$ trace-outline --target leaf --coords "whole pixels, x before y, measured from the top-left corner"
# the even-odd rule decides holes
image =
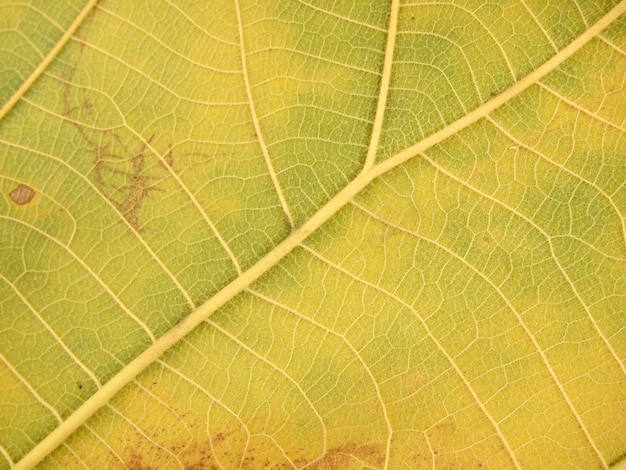
[[[1,2],[0,221],[0,468],[296,468],[608,468],[626,460],[626,15],[626,2],[594,1],[429,2],[287,0],[187,2],[66,1],[44,2]]]

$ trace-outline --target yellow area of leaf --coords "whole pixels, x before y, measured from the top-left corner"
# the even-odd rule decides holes
[[[626,437],[626,242],[625,141],[626,2],[451,2],[269,1],[225,0],[217,2],[57,2],[52,4],[0,2],[0,87],[0,453],[0,468],[43,468],[605,468],[623,465]]]

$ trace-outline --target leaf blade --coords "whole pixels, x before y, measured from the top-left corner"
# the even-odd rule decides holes
[[[623,130],[618,107],[597,107],[563,87],[557,74],[575,69],[603,29],[620,21],[624,1],[569,43],[555,39],[557,29],[543,28],[551,12],[526,10],[526,19],[538,25],[547,48],[562,48],[503,93],[485,100],[491,85],[473,77],[476,95],[461,101],[464,117],[444,119],[445,126],[374,164],[379,134],[385,144],[385,129],[399,130],[384,108],[395,110],[393,72],[407,66],[383,54],[380,95],[364,93],[373,126],[314,129],[291,133],[297,143],[293,148],[278,130],[282,118],[293,114],[300,126],[322,100],[332,112],[319,114],[325,125],[346,111],[341,96],[328,100],[327,91],[346,84],[318,73],[310,83],[320,82],[288,105],[268,100],[249,116],[252,90],[277,90],[282,82],[272,70],[253,84],[236,64],[207,71],[229,85],[215,88],[227,98],[222,103],[195,97],[199,92],[175,82],[171,71],[197,67],[201,60],[187,61],[186,43],[164,41],[160,30],[143,26],[137,13],[98,6],[98,16],[72,40],[81,61],[66,53],[4,120],[2,142],[9,161],[38,154],[53,161],[71,141],[78,156],[92,155],[91,165],[76,157],[70,165],[78,185],[111,215],[103,222],[89,216],[91,206],[70,203],[71,179],[43,183],[19,164],[3,168],[9,193],[17,183],[32,188],[39,213],[6,206],[15,216],[5,239],[28,240],[14,227],[43,224],[43,241],[24,267],[18,247],[2,279],[30,288],[38,260],[54,244],[78,251],[75,259],[105,292],[90,299],[73,293],[68,298],[85,305],[107,296],[118,302],[124,317],[137,319],[135,327],[95,328],[97,334],[136,341],[98,373],[105,385],[84,401],[82,406],[19,465],[29,466],[63,442],[45,464],[67,466],[110,460],[111,465],[179,465],[211,461],[221,466],[246,466],[255,457],[273,465],[368,466],[475,464],[518,467],[573,463],[580,457],[605,467],[624,451],[618,424],[592,417],[599,408],[605,416],[619,415],[624,396],[624,368],[619,295],[598,295],[623,286],[624,224],[618,150]],[[346,76],[368,69],[339,47],[356,36],[332,29],[339,25],[370,31],[381,50],[383,29],[371,27],[358,9],[343,12],[302,2],[298,14],[305,18],[299,44],[265,48],[262,34],[249,34],[252,68],[287,51],[297,69],[304,62],[292,59],[309,47],[305,62],[320,68],[333,50]],[[259,10],[245,9],[236,14],[229,3],[230,30],[201,33],[208,41],[239,51],[244,29],[260,31],[273,24],[276,38],[294,33],[276,18],[295,14],[280,3],[258,23]],[[564,130],[548,122],[562,103],[575,104],[574,135],[584,140],[577,126],[597,126],[602,137],[588,145],[604,157],[601,172],[585,166],[577,152],[562,160]],[[325,162],[312,170],[297,168],[304,160],[289,153],[323,141],[326,134],[332,137],[319,155],[359,145],[343,169],[325,175]],[[156,41],[175,66],[142,59],[127,45],[96,35],[107,24],[129,29],[132,36]],[[200,140],[191,134],[226,115],[222,106],[242,123],[231,141]],[[208,105],[212,118],[181,124],[183,140],[157,134],[173,108],[180,117]],[[52,121],[63,143],[32,142],[20,134],[19,119],[45,126]],[[175,220],[190,219],[177,244],[195,247],[189,256],[154,229]],[[107,244],[112,259],[98,258],[84,227],[96,228],[119,242]],[[57,203],[75,228],[54,228],[37,216]],[[70,329],[58,335],[58,316],[43,302],[48,331],[77,348]],[[101,60],[112,72],[94,88],[86,85],[96,77],[83,62],[89,53],[92,68]],[[609,80],[622,65],[619,47],[608,61],[593,65]],[[205,157],[207,147],[245,156],[231,166]],[[139,86],[146,115],[137,112],[123,84]],[[176,5],[167,5],[176,20],[198,25],[200,20]],[[158,315],[153,286],[165,286],[162,298],[172,311]],[[290,233],[284,215],[292,200],[298,228]],[[327,36],[322,46],[306,37],[323,23]],[[269,195],[251,209],[240,202],[264,191]],[[293,183],[313,176],[315,190],[305,191]],[[416,5],[402,5],[400,24],[406,24]],[[200,396],[205,417],[193,411],[189,397]],[[275,226],[258,237],[241,235],[269,224]],[[287,67],[291,84],[308,81]],[[115,270],[135,257],[139,259],[128,272]],[[225,181],[255,180],[232,190]],[[155,337],[140,341],[138,325]],[[298,98],[313,97],[299,114]],[[236,140],[252,128],[257,134],[250,140]],[[269,150],[280,158],[268,166]],[[42,92],[57,89],[57,101]],[[283,199],[275,188],[287,182]],[[113,306],[105,317],[116,324]],[[521,127],[517,121],[525,111],[529,117]],[[572,354],[572,343],[588,355]],[[230,135],[224,126],[211,135]],[[567,432],[554,434],[554,421]],[[228,458],[225,445],[238,449]],[[158,430],[166,421],[170,436]],[[307,191],[315,196],[299,205]],[[124,440],[112,439],[117,428]],[[516,431],[526,422],[525,436]]]

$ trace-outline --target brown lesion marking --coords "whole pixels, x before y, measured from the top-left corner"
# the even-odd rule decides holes
[[[626,452],[624,453],[612,460],[608,465],[609,468],[615,467],[619,464],[625,461],[626,461]]]
[[[9,195],[10,199],[16,204],[21,206],[29,203],[35,198],[36,192],[33,188],[25,184],[20,184],[15,188],[13,189]]]
[[[141,454],[134,451],[132,451],[127,462],[125,462],[125,468],[129,470],[152,470],[152,467],[144,464]]]
[[[189,442],[185,440],[163,443],[183,464],[185,469],[192,470],[214,469],[221,468],[218,461],[223,460],[222,465],[226,465],[230,468],[255,469],[292,469],[321,470],[336,470],[354,468],[355,464],[363,468],[383,468],[385,464],[385,451],[381,445],[369,443],[360,444],[353,441],[349,441],[332,448],[315,460],[309,461],[305,457],[289,461],[278,455],[259,454],[255,447],[248,448],[245,437],[237,437],[234,432],[223,430],[204,440]],[[171,456],[162,455],[163,449],[149,454],[143,446],[144,440],[143,436],[137,436],[136,442],[127,441],[127,446],[123,454],[123,468],[135,470],[147,470],[155,468],[164,468],[165,462],[170,462]],[[237,451],[246,449],[242,460],[237,459]],[[152,438],[159,442],[159,433],[148,432]],[[111,461],[111,467],[117,467],[119,463]],[[305,450],[300,448],[296,454]],[[272,457],[278,457],[277,461]]]
[[[164,155],[163,160],[168,167],[173,169],[174,162],[173,160],[172,145],[171,142],[168,146],[168,150],[166,154]]]
[[[156,177],[147,175],[145,170],[147,145],[150,144],[154,136],[151,136],[147,142],[142,143],[141,147],[131,158],[132,171],[128,176],[127,183],[122,190],[123,198],[119,206],[120,211],[126,220],[134,227],[139,229],[139,211],[141,201],[154,191],[163,191],[157,187],[158,182]]]
[[[341,469],[350,467],[351,462],[357,461],[363,464],[370,465],[376,468],[383,468],[385,461],[385,455],[378,446],[367,444],[361,445],[352,442],[340,445],[331,449],[318,459],[303,467],[309,470]]]
[[[95,114],[98,110],[97,105],[89,96],[70,96],[74,76],[76,72],[76,66],[68,72],[67,83],[63,90],[64,115],[69,118],[69,122],[86,143],[93,158],[93,167],[92,178],[103,193],[116,208],[124,219],[137,231],[141,231],[140,212],[142,202],[154,192],[164,190],[158,187],[162,178],[148,174],[147,163],[153,136],[140,142],[137,149],[135,139],[125,139],[116,131],[107,129],[99,130],[82,125],[79,120],[85,122],[95,121]],[[173,160],[171,144],[164,160],[171,167]],[[79,88],[77,93],[87,93]],[[151,170],[155,170],[160,166],[152,166]]]

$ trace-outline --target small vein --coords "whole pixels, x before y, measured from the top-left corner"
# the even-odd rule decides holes
[[[588,29],[586,33],[577,38],[541,65],[500,94],[496,96],[439,131],[434,133],[417,143],[404,149],[388,159],[378,164],[372,169],[375,174],[372,179],[385,173],[456,133],[472,124],[520,94],[543,77],[554,70],[573,55],[594,38],[604,29],[610,25],[614,20],[626,11],[626,2],[622,1]]]
[[[602,34],[598,36],[600,40],[609,46],[622,56],[626,56],[626,50],[623,49],[617,45],[611,40],[607,38],[603,35]]]
[[[592,118],[605,124],[610,127],[620,131],[626,133],[626,127],[620,126],[601,116],[595,112],[588,109],[579,104],[574,101],[567,98],[547,85],[538,80],[537,85],[551,94],[569,105],[573,108],[577,109],[588,116],[592,117]]]
[[[232,74],[241,73],[241,70],[230,70],[213,67],[205,63],[195,61],[169,46],[160,39],[148,31],[138,26],[137,24],[133,23],[127,19],[111,10],[110,10],[98,5],[97,9],[133,27],[138,31],[158,43],[163,48],[191,64],[210,71],[226,74]]]
[[[288,142],[297,141],[304,141],[323,142],[331,144],[337,144],[337,141],[331,139],[323,138],[315,136],[316,137],[286,137],[282,139],[279,139],[272,143],[270,147],[273,147],[280,144]],[[366,145],[360,142],[346,142],[342,144],[347,148],[351,147],[359,149],[365,149]],[[293,164],[286,168],[292,168],[296,166],[302,166],[305,164],[299,163]],[[329,196],[329,192],[325,192],[326,196]],[[325,191],[324,187],[322,185],[321,189]],[[308,197],[308,193],[306,196]]]
[[[117,62],[129,70],[135,73],[172,96],[183,102],[191,103],[204,106],[231,106],[243,103],[240,102],[227,101],[225,102],[211,102],[197,99],[193,99],[179,94],[165,84],[154,78],[139,68],[127,62],[122,58],[100,47],[81,38],[77,37],[71,39],[75,42],[91,49]],[[68,82],[60,77],[55,77],[56,80]],[[117,107],[112,97],[108,97],[111,101]],[[105,94],[102,90],[95,90],[100,93]],[[123,117],[123,113],[117,108],[117,110]],[[69,83],[73,86],[78,86],[74,83]],[[83,86],[84,89],[91,89]]]
[[[255,88],[270,84],[275,81],[278,80],[290,81],[296,85],[303,84],[311,85],[313,87],[320,84],[319,82],[313,78],[305,78],[297,77],[283,73],[278,73],[255,82]],[[333,91],[333,95],[341,95],[341,100],[354,97],[370,100],[376,99],[376,95],[371,93],[365,93],[353,88],[347,88],[338,86],[331,82],[328,82],[323,85],[328,89]],[[263,117],[273,112],[260,116]],[[376,75],[380,75],[378,72]],[[327,110],[330,108],[324,108]]]
[[[443,35],[434,33],[421,33],[422,35],[436,37],[449,43],[459,51],[466,65],[471,77],[471,82],[476,96],[480,102],[482,98],[476,77],[475,76],[474,69],[463,47]],[[455,87],[450,83],[450,72],[443,70],[438,66],[431,63],[411,61],[397,61],[396,64],[420,65],[431,68],[439,72],[444,80],[448,83],[452,91],[462,107],[466,114],[467,110]],[[417,33],[411,32],[407,33],[398,33],[401,34],[414,36]],[[428,87],[433,86],[429,82]]]
[[[100,388],[102,384],[92,371],[81,361],[56,333],[49,324],[30,303],[15,286],[14,284],[7,279],[4,275],[0,274],[0,278],[11,288],[24,304],[28,307],[38,320],[48,332],[57,342],[69,357],[87,374],[98,388]]]
[[[450,90],[465,113],[468,112],[464,102],[459,95],[456,88],[455,88],[450,79],[450,74],[438,66],[430,63],[417,61],[396,61],[396,65],[406,65],[413,66],[428,67],[437,72],[441,78],[448,86]],[[416,93],[414,88],[398,87],[393,87],[397,90]],[[434,80],[434,82],[438,83],[438,87],[442,87],[438,80]],[[428,90],[432,84],[428,83],[427,82],[426,86]],[[440,115],[441,113],[438,106],[437,111]],[[451,107],[449,104],[445,106]],[[475,83],[474,78],[473,81]]]
[[[0,359],[5,365],[30,393],[34,396],[37,401],[50,411],[51,414],[56,417],[57,421],[60,423],[63,421],[62,418],[55,408],[50,405],[47,401],[43,399],[35,389],[12,365],[9,361],[7,361],[3,354],[0,353]]]
[[[37,193],[44,196],[53,202],[62,210],[67,214],[72,223],[72,229],[67,241],[65,243],[66,245],[70,245],[74,239],[77,229],[77,222],[73,214],[66,208],[54,197],[49,194],[45,191],[40,188],[34,187],[32,183],[28,182],[29,185],[33,187]],[[19,180],[6,176],[1,177],[18,184],[27,182]],[[23,100],[26,101],[26,99]]]
[[[475,12],[463,6],[448,2],[421,2],[419,3],[408,3],[403,5],[403,8],[411,6],[433,6],[437,7],[444,6],[448,6],[454,9],[457,9],[465,13],[478,23],[485,32],[492,38],[494,43],[499,50],[508,68],[512,78],[515,80],[517,77],[512,64],[501,43],[494,35],[489,27],[485,25]]]
[[[306,247],[312,253],[330,266],[351,277],[360,283],[385,294],[413,314],[415,318],[419,321],[431,340],[444,356],[461,380],[464,385],[472,396],[475,402],[492,425],[506,449],[516,467],[520,469],[522,468],[517,459],[514,452],[501,429],[499,425],[488,411],[482,401],[478,396],[475,390],[471,387],[470,382],[451,356],[448,353],[435,336],[425,321],[414,308],[395,294],[383,288],[357,276],[338,265],[325,257]],[[357,203],[353,201],[349,203],[369,216],[377,220],[394,228],[398,228],[393,224],[382,219]]]
[[[106,448],[107,448],[110,453],[120,462],[121,465],[120,469],[124,467],[124,459],[115,451],[111,445],[96,432],[92,429],[88,422],[82,426],[89,432]]]
[[[575,4],[580,16],[584,23],[587,28],[589,27],[588,21],[587,20],[584,15],[579,3],[578,0],[574,0],[574,4]]]
[[[298,317],[324,331],[328,332],[332,335],[340,339],[352,352],[368,375],[375,389],[384,417],[388,432],[386,455],[390,454],[393,430],[391,424],[379,385],[368,366],[366,364],[361,355],[345,336],[330,330],[313,319],[306,316],[296,310],[273,299],[249,287],[247,291],[265,301]],[[303,243],[302,248],[309,252],[314,256],[325,261],[320,255]],[[386,462],[384,468],[388,468],[388,462]]]
[[[133,127],[129,125],[124,115],[113,99],[109,97],[118,114],[124,126],[142,142],[159,160],[163,165],[166,170],[176,182],[181,189],[189,199],[211,230],[226,253],[238,274],[242,273],[241,267],[234,253],[221,234],[214,223],[211,220],[194,195],[184,183],[180,177],[165,160],[165,155],[157,151],[151,143],[142,136],[140,132]],[[110,56],[151,81],[154,81],[142,72],[133,68],[129,65],[109,53],[81,40],[77,39],[75,40],[99,51],[108,56]],[[161,83],[154,82],[160,86],[166,89]]]
[[[326,450],[328,441],[326,427],[323,418],[318,412],[313,403],[297,381],[266,358],[261,355],[241,341],[229,332],[209,319],[204,322],[219,332],[241,347],[241,348],[260,361],[266,364],[288,380],[299,392],[305,400],[319,421],[321,426],[324,445],[324,453]],[[251,390],[250,385],[246,389]]]
[[[522,147],[527,148],[532,152],[551,165],[566,173],[591,187],[607,201],[614,211],[620,221],[622,229],[622,237],[626,247],[626,223],[621,213],[614,200],[601,188],[591,181],[569,169],[564,165],[559,165],[546,155],[534,148],[529,148],[521,141],[515,137],[512,133],[508,131],[490,116],[485,118],[496,127],[500,131],[519,146]],[[594,247],[595,251],[599,252],[605,257],[615,259],[620,259],[605,253]],[[547,238],[548,234],[544,234]]]
[[[432,465],[432,470],[436,470],[436,463],[435,459],[436,453],[430,441],[430,439],[427,432],[425,430],[424,433],[424,437],[431,455]]]
[[[243,465],[243,460],[249,446],[252,433],[250,431],[247,424],[243,422],[239,415],[219,399],[215,397],[195,381],[176,369],[162,359],[155,360],[155,363],[168,370],[198,390],[212,401],[211,405],[216,404],[228,412],[240,425],[245,432],[247,437],[242,456],[238,466],[240,469]],[[210,407],[207,411],[207,427],[209,426],[210,416]],[[181,342],[195,349],[195,346],[185,340]],[[209,444],[212,450],[213,455],[217,455],[213,450],[212,439],[209,439]],[[207,436],[211,437],[209,431],[207,428]],[[203,352],[197,351],[201,354]]]
[[[34,51],[39,55],[39,59],[43,59],[45,54],[40,50],[39,46],[34,43],[30,37],[26,35],[20,30],[13,30],[12,32],[17,35],[27,43],[29,44]],[[31,65],[29,58],[24,57],[20,57],[14,50],[10,50],[6,51],[1,51],[16,58],[16,61],[20,60]]]
[[[179,458],[179,457],[168,449],[152,439],[139,425],[134,422],[123,413],[119,411],[111,404],[107,403],[104,407],[109,410],[123,421],[125,421],[131,427],[139,433],[146,441],[150,443],[156,448],[168,454],[174,458],[178,463],[180,468],[184,468],[183,462]]]
[[[209,425],[211,421],[211,410],[214,404],[214,402],[209,405],[209,407],[206,412],[207,430],[207,436],[209,436],[208,442],[209,450],[211,454],[216,461],[217,465],[220,470],[224,470],[224,466],[222,466],[219,460],[217,452],[213,443],[213,439],[210,437],[210,433],[208,429]],[[246,441],[246,444],[239,460],[237,464],[238,469],[242,468],[245,455],[247,451],[249,440],[249,433],[247,433],[248,437]]]
[[[86,177],[64,161],[54,156],[50,155],[0,139],[0,143],[11,147],[21,149],[55,161],[75,175],[89,186],[113,211],[119,215],[119,219],[131,232],[139,242],[172,281],[185,298],[188,304],[192,309],[196,307],[189,293],[183,287],[178,280],[151,248],[147,244],[137,231],[126,219],[120,212],[118,208],[113,205],[111,201],[100,192]],[[71,245],[68,241],[67,246]]]
[[[63,446],[85,469],[90,470],[89,466],[85,463],[83,459],[74,451],[68,443],[63,443]]]
[[[279,445],[279,444],[272,435],[263,435],[263,436],[268,438],[274,445],[277,450],[282,454],[285,459],[291,466],[294,470],[297,470],[297,466],[285,451],[284,446]]]
[[[186,421],[180,419],[181,417],[174,408],[161,398],[152,391],[142,384],[140,381],[134,380],[131,385],[141,390],[148,396],[159,404],[162,408],[168,412],[178,420],[180,421],[188,437],[188,440],[192,440],[194,436],[191,430]],[[177,436],[178,439],[182,439],[183,437]]]
[[[256,55],[267,52],[277,51],[301,56],[309,59],[313,59],[322,62],[341,67],[374,75],[379,75],[381,74],[377,71],[338,61],[322,56],[294,49],[270,47],[263,48],[259,48],[248,55]],[[371,52],[379,53],[380,51],[376,50]]]
[[[298,0],[298,2],[314,10],[335,18],[344,21],[357,25],[362,26],[381,32],[386,32],[387,34],[388,30],[378,26],[343,16],[331,11],[312,4],[303,0]]]
[[[582,239],[575,237],[569,233],[565,235],[553,235],[551,239],[558,239],[562,238],[567,239],[574,239],[579,243],[586,246],[590,250],[607,259],[614,260],[612,261],[622,262],[626,261],[625,257],[621,257],[608,254],[602,251],[592,244]]]
[[[169,0],[165,0],[167,4],[176,10],[185,18],[199,30],[203,33],[208,37],[224,44],[234,46],[238,46],[238,43],[235,41],[228,41],[212,34],[207,31],[201,26],[191,17],[182,9],[174,3]]]
[[[44,11],[31,5],[20,2],[5,2],[2,6],[10,7],[12,6],[16,6],[33,11],[34,12],[44,18],[61,32],[65,30],[65,27],[61,26],[55,19],[50,16]]]
[[[361,117],[344,112],[333,109],[325,108],[321,106],[317,105],[293,105],[273,110],[259,117],[262,119],[275,115],[285,113],[289,113],[290,110],[299,109],[301,108],[320,111],[323,113],[331,114],[337,116],[347,119],[352,120],[366,124],[371,123],[371,119]],[[289,139],[284,139],[281,141],[288,140]],[[295,137],[296,139],[300,137]],[[272,146],[270,144],[268,147]]]
[[[555,51],[559,51],[557,46],[549,35],[545,28],[543,26],[539,21],[537,17],[526,3],[524,0],[521,0],[521,3],[533,20],[535,22],[546,38],[550,43],[552,47]]]
[[[2,455],[9,464],[10,467],[13,467],[15,463],[8,452],[5,448],[4,446],[0,445],[0,454],[2,454]]]
[[[574,284],[561,264],[554,250],[551,236],[533,221],[523,214],[492,196],[471,185],[439,165],[425,154],[422,154],[423,158],[431,164],[436,169],[451,179],[484,198],[505,209],[529,225],[540,234],[546,240],[547,244],[550,248],[550,253],[556,265],[574,294],[578,302],[584,309],[590,322],[598,335],[605,345],[626,377],[626,365],[620,359],[618,354],[610,344],[605,335],[601,332],[588,307],[580,295]]]
[[[424,159],[428,161],[432,166],[446,175],[474,192],[506,209],[530,225],[545,238],[550,248],[550,254],[556,265],[574,294],[579,304],[583,307],[592,326],[625,375],[626,375],[626,365],[622,362],[604,334],[599,329],[598,325],[594,320],[588,307],[580,296],[578,291],[559,261],[552,244],[550,236],[537,225],[522,214],[491,196],[470,185],[436,164],[433,160],[424,155]],[[588,441],[601,462],[606,466],[605,459],[590,434],[581,417],[552,369],[535,339],[527,329],[527,333],[535,345],[544,360],[546,366],[554,381]],[[519,320],[525,331],[527,327],[520,320]]]
[[[0,110],[0,122],[37,80],[44,71],[58,55],[87,17],[96,5],[99,0],[89,0],[63,35],[38,66],[11,97]]]
[[[0,220],[8,220],[24,226],[35,232],[59,246],[63,248],[86,272],[90,275],[115,302],[135,323],[139,325],[149,338],[153,344],[156,340],[154,335],[144,322],[134,314],[96,273],[78,256],[74,252],[70,247],[52,237],[48,234],[40,229],[23,221],[7,216],[0,216]]]
[[[241,60],[242,64],[242,73],[249,105],[251,117],[263,156],[274,187],[284,213],[292,230],[295,225],[287,202],[271,160],[261,127],[252,93],[247,64],[247,55],[244,40],[244,35],[242,19],[240,9],[239,0],[235,0],[235,5],[237,20]]]

